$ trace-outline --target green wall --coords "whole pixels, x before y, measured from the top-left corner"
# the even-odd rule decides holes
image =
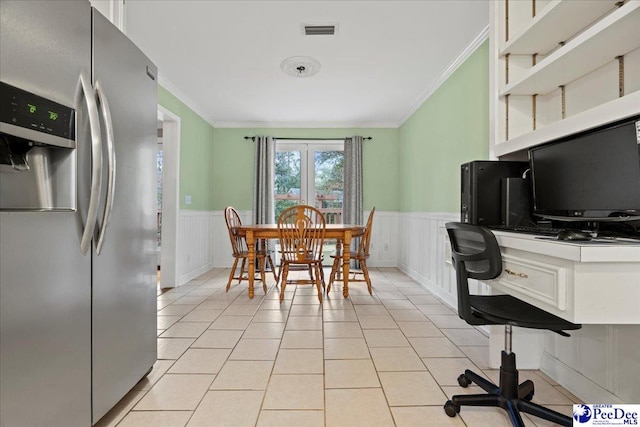
[[[364,142],[363,153],[364,209],[367,210],[374,206],[379,210],[397,210],[399,201],[398,190],[398,175],[399,129],[368,128],[314,129],[271,128],[267,129],[249,128],[215,128],[213,132],[214,138],[214,165],[212,179],[213,209],[220,210],[230,204],[241,210],[251,210],[253,202],[253,143],[249,140],[245,140],[243,136],[266,135],[291,138],[333,138],[340,139],[352,135],[372,136],[372,140]]]
[[[399,166],[399,210],[407,212],[459,212],[460,196],[460,165],[470,160],[487,159],[489,154],[489,96],[488,92],[489,72],[489,62],[488,41],[485,41],[423,104],[399,129],[400,141]]]
[[[366,141],[363,150],[364,209],[375,206],[380,210],[397,210],[399,200],[398,189],[398,176],[399,130],[382,128],[299,129],[287,128],[214,128],[164,88],[158,87],[158,103],[181,118],[180,175],[180,209],[203,210],[221,210],[228,205],[232,205],[241,210],[251,210],[253,202],[253,145],[251,141],[245,140],[243,136],[266,135],[293,138],[342,138],[355,135],[372,136],[372,140]],[[192,205],[185,205],[185,195],[191,195]]]
[[[158,103],[165,108],[181,118],[180,153],[180,176],[179,191],[180,209],[203,210],[214,210],[214,200],[211,187],[214,165],[214,146],[213,127],[164,88],[158,85]],[[191,205],[185,205],[185,195],[191,195]]]

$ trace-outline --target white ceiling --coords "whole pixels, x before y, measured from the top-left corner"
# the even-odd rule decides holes
[[[215,127],[396,127],[406,120],[434,89],[452,64],[475,42],[485,34],[488,23],[488,0],[356,1],[299,1],[127,0],[125,7],[125,32],[158,65],[161,84]],[[310,56],[321,62],[321,69],[315,76],[299,78],[286,75],[280,68],[281,61],[293,56]],[[303,36],[302,24],[338,24],[337,36]]]

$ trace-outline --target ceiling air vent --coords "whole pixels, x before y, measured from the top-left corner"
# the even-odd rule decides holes
[[[336,25],[313,25],[305,24],[303,26],[304,34],[308,36],[311,35],[336,35]]]

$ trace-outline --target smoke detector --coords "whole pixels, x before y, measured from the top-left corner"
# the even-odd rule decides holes
[[[310,57],[298,56],[285,59],[281,64],[281,69],[287,74],[296,77],[309,77],[316,74],[320,70],[321,66],[319,61]]]

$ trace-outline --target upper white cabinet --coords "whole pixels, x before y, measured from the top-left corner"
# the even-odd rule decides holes
[[[640,0],[619,1],[607,0],[496,0],[491,2],[491,137],[493,153],[498,158],[525,158],[527,148],[634,115],[640,114]]]

